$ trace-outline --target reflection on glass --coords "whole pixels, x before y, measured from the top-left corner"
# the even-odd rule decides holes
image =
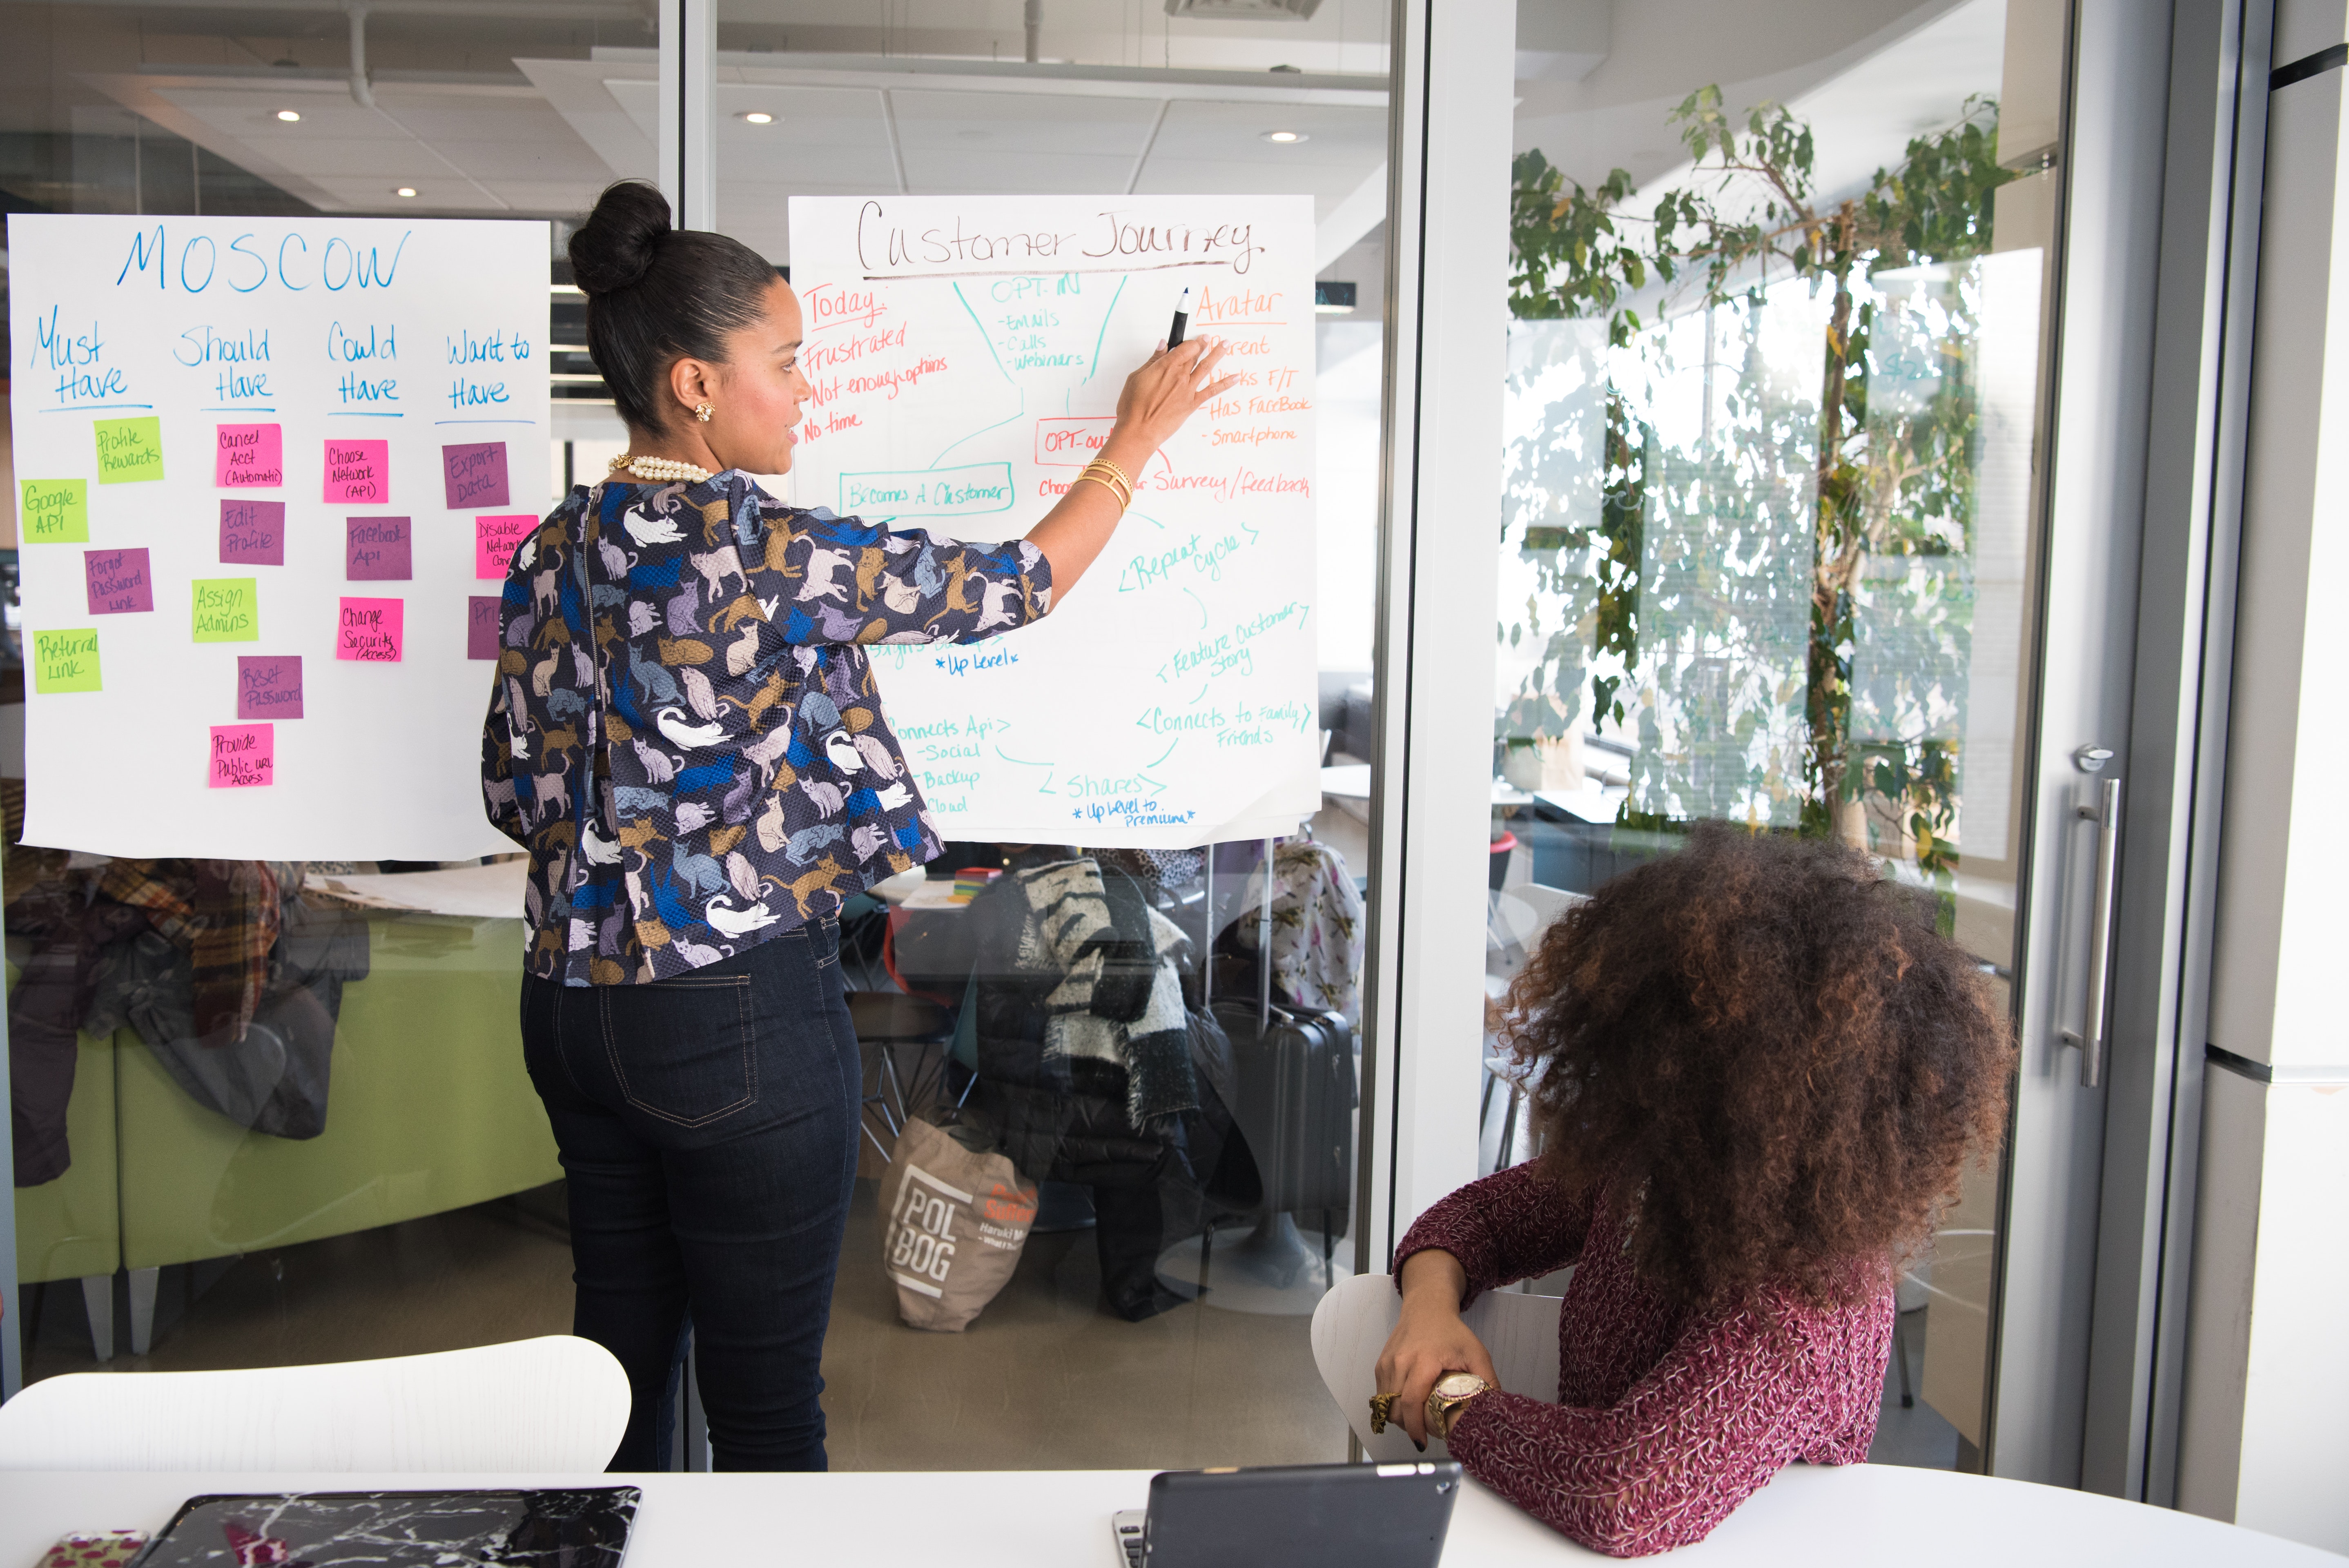
[[[2040,364],[2044,205],[2001,122],[2005,7],[1979,3],[1852,59],[1795,67],[1818,84],[1790,103],[1683,77],[1685,98],[1579,108],[1556,119],[1602,149],[1645,145],[1642,179],[1589,163],[1583,141],[1528,142],[1525,127],[1558,100],[1605,106],[1607,70],[1634,64],[1623,47],[1582,88],[1524,107],[1512,193],[1513,247],[1495,703],[1495,866],[1487,988],[1495,996],[1549,923],[1574,901],[1708,819],[1855,844],[1938,900],[1943,927],[1998,972],[2010,965],[2018,810],[2014,777]],[[1997,1179],[1978,1173],[1899,1290],[1900,1327],[1877,1457],[1978,1469],[1988,1363]],[[1528,1157],[1505,1061],[1487,1062],[1485,1169]],[[2023,136],[2044,117],[2042,83],[2024,73]],[[1660,133],[1681,144],[1676,165],[1651,150]]]

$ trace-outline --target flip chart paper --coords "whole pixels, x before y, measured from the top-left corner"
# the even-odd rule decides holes
[[[495,661],[500,651],[498,639],[501,601],[497,596],[468,596],[469,616],[467,631],[467,659],[477,661]]]
[[[220,425],[216,428],[215,486],[232,489],[278,487],[284,483],[282,426],[274,424]]]
[[[86,542],[88,538],[88,497],[86,482],[80,480],[28,480],[20,482],[21,541],[26,544],[48,542]]]
[[[302,659],[299,655],[274,655],[267,656],[240,656],[237,660],[236,717],[240,719],[257,720],[296,719],[303,717]]]
[[[380,503],[388,500],[388,440],[329,439],[324,444],[325,501],[330,505]]]
[[[196,643],[252,642],[259,639],[257,578],[250,578],[194,579],[191,583],[193,612],[193,638]]]
[[[218,559],[222,564],[285,565],[285,502],[224,497],[220,502],[220,537]]]
[[[476,578],[480,580],[502,580],[517,545],[537,528],[542,519],[531,514],[487,514],[476,518]]]
[[[94,424],[98,483],[105,484],[160,480],[165,478],[160,418],[149,417],[96,420]]]
[[[93,615],[146,612],[153,610],[152,582],[147,549],[142,548],[84,552],[88,613]]]
[[[91,693],[101,691],[98,634],[95,628],[36,632],[31,634],[36,694]]]
[[[347,520],[346,575],[350,581],[407,581],[412,577],[412,521],[406,516],[360,517]]]
[[[402,657],[404,602],[398,598],[346,598],[341,599],[335,655],[341,660],[378,663],[398,662]]]
[[[1312,201],[1303,197],[794,198],[790,204],[793,273],[807,325],[801,362],[813,386],[790,477],[793,500],[963,539],[994,541],[1024,534],[1074,483],[1106,438],[1124,377],[1155,347],[1184,285],[1194,288],[1191,334],[1225,338],[1242,384],[1199,413],[1133,480],[1134,501],[1099,561],[1044,623],[974,645],[877,645],[871,653],[888,712],[943,838],[1169,848],[1287,831],[1320,806],[1313,621],[1315,467]]]
[[[446,504],[450,510],[507,505],[511,501],[505,444],[501,441],[444,446],[442,455]]]
[[[546,359],[548,233],[544,223],[400,219],[18,214],[6,220],[10,326],[18,352],[11,405],[18,476],[82,486],[79,515],[64,501],[34,516],[66,518],[22,549],[29,843],[119,855],[293,860],[463,860],[513,848],[484,819],[479,780],[480,738],[495,663],[472,659],[473,599],[498,591],[475,577],[478,515],[537,509],[550,494]],[[155,614],[90,614],[85,549],[146,550]],[[214,727],[274,723],[270,764],[285,763],[281,788],[208,788]],[[398,659],[339,658],[343,598],[398,596]],[[408,516],[407,579],[349,579],[351,519]],[[503,447],[508,500],[448,509],[444,447]],[[222,428],[275,426],[281,481],[276,487],[219,484]],[[100,482],[98,422],[146,421],[107,476],[147,469],[161,482]],[[243,681],[244,659],[299,661],[300,718],[268,703],[292,695],[290,661],[271,686]],[[360,469],[343,481],[375,496],[328,495],[328,444]],[[197,584],[213,598],[197,628]],[[57,646],[45,679],[36,650]]]
[[[274,726],[267,724],[213,726],[210,731],[212,746],[208,785],[212,788],[246,788],[266,786],[274,782]]]

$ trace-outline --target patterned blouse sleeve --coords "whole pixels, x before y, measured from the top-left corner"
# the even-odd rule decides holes
[[[1889,1293],[1875,1301],[1826,1312],[1785,1296],[1724,1313],[1698,1315],[1661,1362],[1616,1405],[1603,1409],[1557,1405],[1499,1390],[1479,1397],[1457,1418],[1447,1443],[1466,1471],[1571,1539],[1610,1556],[1643,1555],[1698,1541],[1792,1460],[1855,1463],[1866,1458],[1890,1329]],[[1852,1426],[1839,1416],[1864,1408],[1865,1426],[1823,1444],[1817,1434]]]
[[[896,532],[823,511],[798,511],[762,500],[766,532],[763,570],[750,573],[754,595],[776,603],[771,617],[785,643],[798,644],[968,643],[1028,625],[1049,612],[1051,596],[1050,568],[1040,549],[1023,539],[999,543],[957,543],[918,531]]]
[[[1592,1222],[1595,1197],[1568,1198],[1540,1175],[1530,1161],[1467,1184],[1430,1207],[1409,1230],[1395,1254],[1394,1272],[1399,1283],[1403,1264],[1417,1252],[1438,1248],[1457,1257],[1469,1277],[1463,1307],[1484,1291],[1565,1267],[1578,1261]]]
[[[512,758],[510,685],[502,669],[493,678],[492,699],[483,726],[481,774],[485,810],[491,824],[505,836],[528,848],[527,831],[518,799]],[[505,634],[515,613],[511,595],[502,606],[500,648],[505,647]]]

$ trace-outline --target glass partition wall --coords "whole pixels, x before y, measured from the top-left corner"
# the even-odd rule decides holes
[[[2024,798],[2019,777],[2040,522],[2034,455],[2041,427],[2064,8],[2019,0],[1891,4],[1680,6],[1543,7],[1547,34],[1520,27],[1511,212],[1504,511],[1499,530],[1488,989],[1495,995],[1557,913],[1705,820],[1854,844],[1938,902],[1942,925],[2004,984],[2012,980]],[[1874,1458],[1980,1470],[1988,1397],[1999,1178],[1976,1171],[1930,1252],[1900,1282],[1899,1330]],[[1485,1067],[1483,1170],[1516,1162],[1531,1149],[1510,1083]]]
[[[839,1468],[1175,1465],[1338,1460],[1348,1444],[1306,1343],[1312,1305],[1354,1262],[1363,899],[1368,866],[1387,139],[1387,5],[1352,0],[1265,11],[1056,0],[1031,30],[1019,8],[918,0],[872,16],[807,0],[727,0],[716,7],[714,123],[717,223],[789,272],[792,195],[1292,196],[1309,203],[1319,288],[1284,306],[1309,324],[1319,456],[1300,479],[1314,504],[1313,647],[1323,795],[1309,820],[1180,852],[958,840],[943,861],[843,912],[843,958],[870,1075],[861,1169],[825,1359],[832,1460]],[[480,863],[136,861],[21,847],[23,681],[12,601],[0,762],[12,832],[5,876],[16,1130],[16,1340],[28,1380],[88,1368],[257,1366],[405,1354],[568,1330],[571,1304],[564,1202],[546,1122],[522,1069],[515,1003],[523,938],[519,858]],[[657,171],[661,41],[636,4],[481,5],[461,15],[382,0],[367,7],[1,5],[0,191],[16,211],[550,219],[551,489],[596,482],[625,438],[592,359],[562,248],[605,182]],[[1133,1126],[1121,1063],[1077,1080],[1050,1064],[1032,1007],[1040,975],[996,962],[1007,892],[1021,873],[1055,866],[1102,900],[1173,981],[1192,1102],[1179,1117]],[[895,1241],[881,1200],[913,1119],[1002,1153],[1040,1190],[1016,1268],[964,1333],[926,1333],[902,1321]],[[259,1005],[224,1049],[197,1026],[191,931],[240,934]],[[1026,496],[996,526],[1016,535],[1050,504]],[[1255,418],[1242,407],[1206,416],[1237,432]]]

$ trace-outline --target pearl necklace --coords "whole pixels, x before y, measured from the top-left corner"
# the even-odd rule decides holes
[[[613,473],[626,471],[645,480],[703,482],[714,478],[711,471],[683,461],[650,457],[632,457],[624,453],[609,460],[608,470]]]

